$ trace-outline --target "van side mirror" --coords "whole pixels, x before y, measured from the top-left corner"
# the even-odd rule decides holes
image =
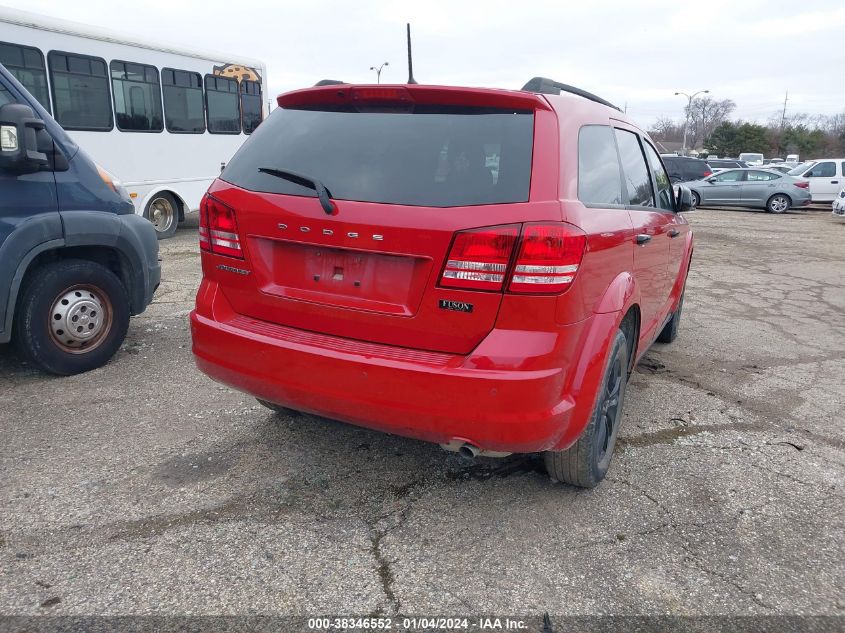
[[[0,107],[0,169],[18,174],[33,173],[48,165],[48,158],[46,154],[38,151],[37,136],[38,131],[45,129],[45,124],[43,120],[36,118],[32,108],[26,105],[14,103],[10,103]]]
[[[679,185],[675,197],[675,211],[678,213],[692,211],[694,208],[691,190],[687,187],[683,185]]]

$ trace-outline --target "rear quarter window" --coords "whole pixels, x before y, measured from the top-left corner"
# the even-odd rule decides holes
[[[578,158],[578,198],[582,203],[595,205],[622,205],[622,184],[617,152],[612,128],[608,126],[591,125],[582,127],[579,133]]]
[[[461,107],[417,105],[412,111],[370,111],[299,109],[277,108],[256,130],[220,175],[223,180],[248,190],[312,197],[316,195],[311,188],[258,171],[263,168],[293,171],[321,181],[335,199],[419,206],[446,207],[528,201],[533,143],[533,113]]]

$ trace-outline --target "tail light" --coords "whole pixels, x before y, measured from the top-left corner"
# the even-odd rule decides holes
[[[583,256],[586,245],[586,235],[574,226],[564,224],[530,225],[524,227],[519,250],[509,288],[510,292],[527,293],[558,293],[568,288],[573,281]]]
[[[702,178],[706,178],[711,176],[712,174],[713,176],[713,172],[709,170],[705,171],[702,177]]]
[[[206,193],[201,202],[200,211],[199,236],[200,248],[220,255],[243,259],[243,253],[240,242],[234,210]]]
[[[809,181],[801,181],[793,183],[796,187],[804,189],[809,189]]]
[[[455,236],[441,279],[441,286],[448,287],[498,291],[503,288],[506,272],[519,231],[519,225],[506,225],[458,232]]]
[[[514,262],[507,287],[510,292],[530,294],[561,293],[571,285],[582,259],[586,245],[586,235],[576,227],[561,223],[548,224],[525,224],[520,238],[520,227],[515,224],[457,232],[440,280],[440,285],[444,287],[499,291],[505,288],[514,250],[518,248],[518,253]]]

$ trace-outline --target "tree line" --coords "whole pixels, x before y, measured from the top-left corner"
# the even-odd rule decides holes
[[[845,111],[835,115],[812,115],[805,113],[772,116],[765,124],[728,119],[737,106],[731,99],[717,100],[710,97],[697,97],[684,109],[687,120],[687,148],[707,151],[712,155],[736,157],[740,152],[758,152],[770,157],[785,157],[789,154],[799,154],[802,159],[845,155]],[[684,122],[661,116],[649,130],[649,134],[657,141],[682,143],[684,134]]]

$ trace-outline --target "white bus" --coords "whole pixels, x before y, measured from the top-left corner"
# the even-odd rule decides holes
[[[154,224],[160,239],[171,236],[187,211],[196,211],[210,182],[265,116],[266,68],[261,61],[157,43],[80,24],[0,7],[0,61],[40,102],[69,133],[102,167],[118,176],[129,191],[138,214],[146,216]]]

